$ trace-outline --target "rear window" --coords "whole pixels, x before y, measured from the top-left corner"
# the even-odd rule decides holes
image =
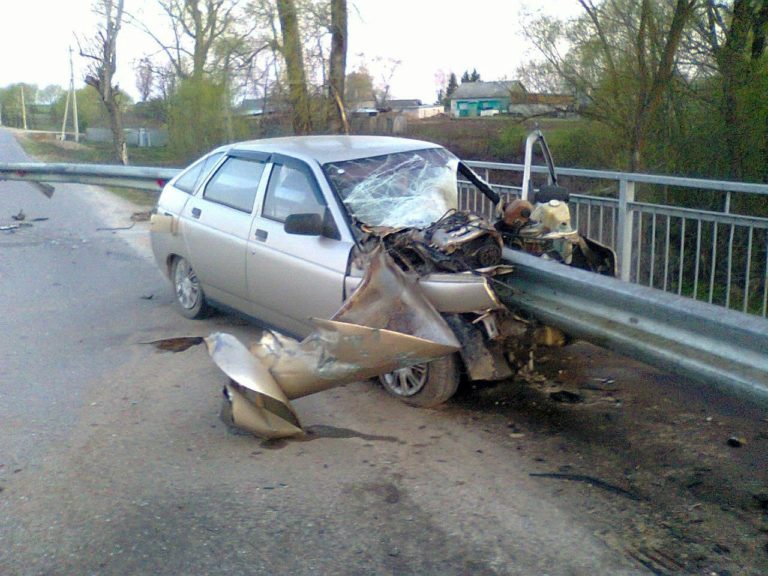
[[[173,185],[177,188],[192,195],[204,178],[210,171],[223,154],[222,152],[216,152],[197,161],[191,166],[178,178]]]
[[[252,211],[258,186],[265,167],[265,162],[229,157],[211,178],[205,188],[204,199],[228,206],[248,213]]]

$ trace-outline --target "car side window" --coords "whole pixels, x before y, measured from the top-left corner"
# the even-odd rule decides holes
[[[200,160],[187,169],[176,181],[174,187],[190,194],[194,193],[200,183],[223,154],[221,151],[210,155]]]
[[[252,212],[256,194],[265,166],[264,162],[240,158],[230,157],[224,163],[216,172],[206,185],[203,197],[207,200],[228,206],[235,209],[248,213]]]
[[[283,223],[290,214],[298,214],[313,213],[323,216],[327,207],[325,201],[316,185],[305,172],[290,166],[279,164],[275,164],[272,171],[264,202],[262,216]]]

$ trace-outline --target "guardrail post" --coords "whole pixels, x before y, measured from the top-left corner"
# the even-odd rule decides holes
[[[635,182],[621,179],[620,181],[618,211],[618,226],[617,239],[618,243],[617,250],[619,269],[619,276],[621,280],[629,282],[632,260],[632,241],[634,217],[634,213],[630,207],[629,204],[635,201]]]

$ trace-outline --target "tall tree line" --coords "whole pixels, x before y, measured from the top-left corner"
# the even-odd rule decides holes
[[[131,12],[130,0],[124,8],[124,0],[97,0],[95,10],[103,17],[98,29],[81,48],[81,55],[91,61],[85,81],[97,91],[109,115],[115,142],[115,160],[128,162],[122,140],[121,92],[114,82],[119,31],[124,24],[137,27],[154,40],[159,50],[136,63],[136,84],[143,102],[161,102],[168,125],[172,144],[181,156],[192,157],[217,145],[241,136],[232,115],[233,104],[246,97],[258,98],[265,112],[283,101],[295,133],[347,131],[344,97],[345,91],[347,39],[347,0],[156,0],[143,10],[155,10],[165,24],[161,26],[148,24],[156,21],[142,12]]]
[[[659,170],[705,176],[768,181],[768,100],[764,97],[768,88],[768,60],[765,40],[768,29],[768,0],[736,0],[723,2],[712,0],[579,0],[583,14],[569,21],[548,17],[532,17],[526,27],[528,38],[538,50],[540,58],[519,70],[539,87],[569,91],[579,100],[581,113],[602,127],[618,154],[614,159],[616,168],[635,170]]]

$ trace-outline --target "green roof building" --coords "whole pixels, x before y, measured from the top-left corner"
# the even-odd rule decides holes
[[[451,96],[450,103],[450,115],[454,118],[488,116],[508,112],[511,101],[513,95],[526,93],[523,85],[518,81],[493,81],[487,82],[480,81],[476,82],[465,82],[459,85]]]

